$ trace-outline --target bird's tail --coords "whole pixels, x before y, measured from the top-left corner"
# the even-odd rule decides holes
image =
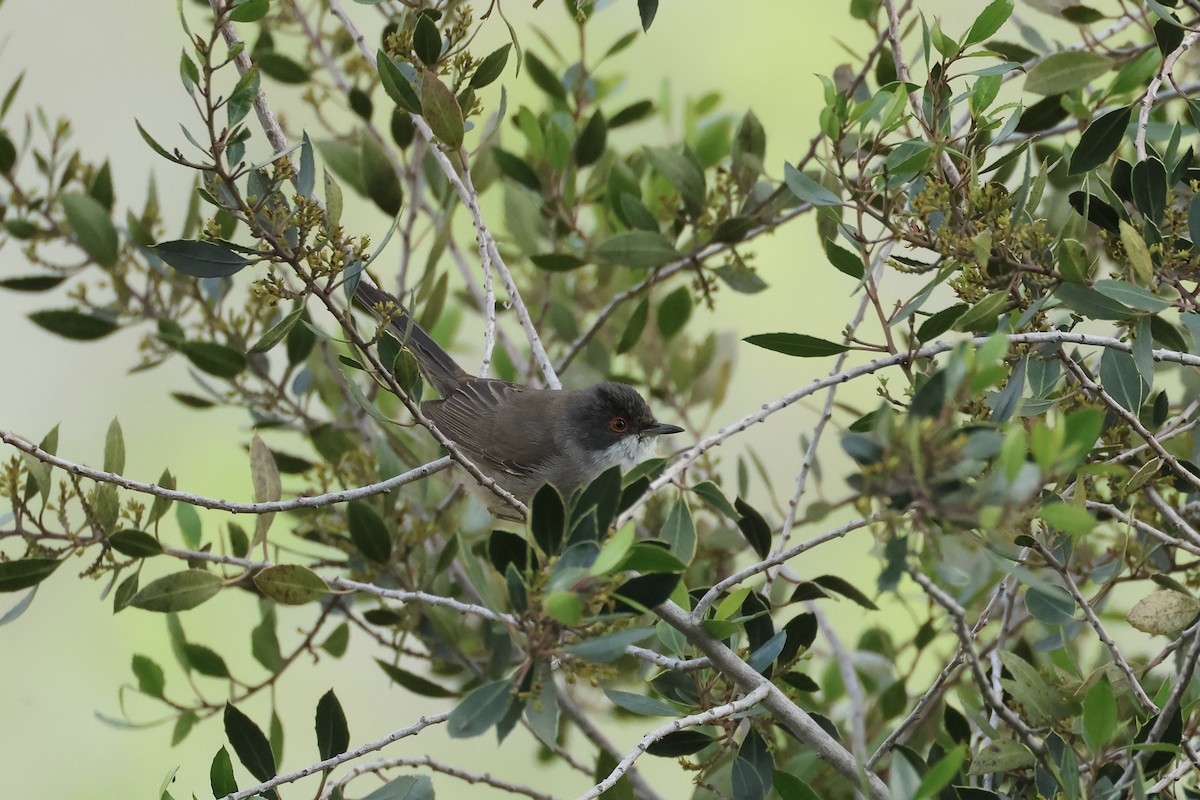
[[[424,374],[440,395],[444,397],[471,377],[458,364],[411,316],[401,302],[391,295],[381,290],[364,278],[356,288],[354,298],[363,307],[378,317],[390,317],[387,331],[413,353]]]

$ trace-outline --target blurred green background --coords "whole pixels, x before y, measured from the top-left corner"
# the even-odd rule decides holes
[[[208,796],[208,761],[225,740],[219,722],[208,720],[172,751],[169,726],[119,731],[96,716],[120,718],[131,653],[146,653],[168,668],[167,689],[183,680],[170,654],[163,617],[131,609],[114,617],[110,601],[99,601],[102,584],[77,577],[89,565],[86,556],[64,566],[44,584],[28,613],[0,631],[0,797],[48,800],[71,797],[152,798],[167,771],[179,765],[175,797]],[[111,160],[119,207],[139,206],[153,174],[166,219],[181,219],[193,175],[154,156],[135,132],[135,117],[163,143],[183,142],[177,126],[194,124],[195,114],[178,78],[179,53],[186,43],[173,3],[162,0],[63,4],[10,0],[0,7],[0,90],[25,71],[24,83],[9,123],[41,106],[49,119],[70,119],[76,144],[90,160]],[[35,441],[61,423],[59,455],[86,464],[100,464],[105,429],[114,416],[122,421],[128,450],[126,475],[154,481],[168,463],[184,490],[242,501],[250,498],[249,469],[243,448],[249,420],[239,411],[188,412],[166,395],[191,386],[180,358],[148,373],[127,374],[147,325],[86,346],[51,337],[26,319],[30,310],[67,305],[64,289],[52,295],[0,294],[0,426]],[[800,158],[815,131],[822,90],[815,74],[830,74],[839,63],[855,61],[873,45],[866,27],[852,23],[846,2],[663,0],[654,26],[618,62],[628,81],[619,100],[671,97],[677,135],[682,100],[717,90],[733,119],[752,108],[768,131],[768,174],[781,179],[784,161]],[[754,262],[774,291],[758,296],[722,292],[715,314],[698,310],[702,323],[743,336],[773,330],[799,330],[834,337],[853,307],[852,281],[833,282],[807,218],[753,244]],[[369,644],[353,636],[351,650],[342,661],[327,660],[285,676],[277,691],[287,740],[283,768],[292,770],[315,759],[311,722],[317,697],[334,686],[350,721],[352,745],[360,744],[446,707],[394,688],[370,660]],[[534,749],[519,730],[498,750],[490,736],[465,746],[434,730],[385,751],[385,755],[439,754],[467,769],[494,772],[561,795],[583,792],[586,783],[574,773],[546,764],[516,768]],[[825,362],[794,360],[741,345],[732,396],[713,421],[713,431],[829,369]],[[770,456],[778,490],[788,494],[802,454],[798,436],[816,420],[815,405],[790,409],[738,440]],[[241,650],[258,613],[246,596],[228,591],[185,620],[191,638],[228,654]],[[536,11],[528,0],[504,6],[525,47],[542,50],[529,26],[537,25],[571,53],[574,34],[561,2],[549,1]],[[593,23],[592,48],[602,48],[638,25],[635,0],[609,2]],[[293,91],[266,81],[269,98],[296,135],[305,116]],[[390,221],[364,202],[347,209],[348,227],[381,237]],[[960,31],[983,3],[924,2],[927,15],[952,6],[946,29]],[[284,652],[311,609],[279,609]],[[12,244],[0,252],[0,276],[26,274],[31,270]],[[504,77],[512,110],[535,91],[524,78],[514,81],[511,64]],[[671,759],[643,759],[642,768],[658,786],[678,769]],[[434,778],[444,796],[490,797],[496,792]],[[508,38],[502,22],[494,18],[486,27],[477,51],[485,53]],[[643,719],[613,732],[619,747],[627,748],[649,727]],[[162,708],[133,698],[126,708],[131,718],[152,722]],[[269,706],[258,697],[243,709],[265,727]],[[825,567],[869,589],[876,575]],[[370,30],[371,8],[347,2],[348,10]],[[197,678],[207,698],[223,697],[221,682]],[[202,514],[210,539],[222,515]],[[186,12],[199,26],[201,9],[188,0]],[[0,594],[0,615],[20,597]],[[477,754],[464,764],[454,749]]]

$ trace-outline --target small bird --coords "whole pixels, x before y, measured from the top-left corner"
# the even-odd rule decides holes
[[[606,381],[584,389],[570,390],[539,389],[496,379],[482,378],[468,373],[412,319],[400,301],[363,279],[356,288],[355,299],[378,317],[388,320],[388,331],[412,352],[420,368],[442,399],[421,403],[421,409],[480,471],[525,504],[543,484],[552,484],[566,495],[613,466],[631,467],[652,454],[658,436],[683,432],[683,428],[657,421],[645,400],[629,385]],[[491,514],[520,522],[522,515],[488,490],[482,489]]]

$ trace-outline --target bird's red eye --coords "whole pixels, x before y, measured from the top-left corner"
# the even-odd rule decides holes
[[[613,433],[622,434],[626,433],[629,429],[629,424],[626,418],[617,415],[610,420],[609,427]]]

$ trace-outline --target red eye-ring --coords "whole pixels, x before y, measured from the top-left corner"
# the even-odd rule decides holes
[[[626,433],[629,429],[629,424],[626,418],[617,415],[610,420],[609,427],[613,433],[622,434]]]

